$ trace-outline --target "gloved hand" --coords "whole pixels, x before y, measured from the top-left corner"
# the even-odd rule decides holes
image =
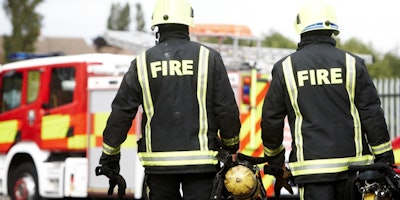
[[[109,186],[108,195],[112,195],[113,193],[114,188],[118,185],[118,195],[119,199],[122,199],[125,194],[126,184],[126,182],[124,178],[119,174],[120,170],[119,159],[120,161],[120,154],[112,155],[108,155],[103,152],[101,156],[100,161],[101,166],[96,167],[96,176],[103,175],[104,175],[109,178]]]
[[[276,197],[279,198],[280,196],[280,192],[283,186],[290,194],[293,194],[293,191],[289,183],[289,181],[292,176],[291,172],[284,166],[281,168],[277,168],[266,164],[264,167],[264,172],[266,173],[274,176],[276,180],[275,179],[274,192]]]
[[[275,176],[276,179],[274,187],[275,196],[279,198],[281,189],[282,187],[286,189],[290,194],[293,194],[293,191],[290,185],[289,186],[289,181],[292,175],[290,171],[285,167],[283,167],[283,174],[280,176]]]

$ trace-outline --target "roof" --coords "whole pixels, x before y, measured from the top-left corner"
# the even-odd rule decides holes
[[[255,37],[252,33],[249,27],[244,25],[240,25],[220,24],[196,24],[195,27],[190,27],[190,32],[192,35],[201,36],[217,36],[247,38],[253,38]]]
[[[67,56],[57,56],[41,58],[32,59],[14,62],[5,64],[0,67],[0,72],[3,70],[10,70],[27,67],[45,66],[49,66],[54,64],[69,63],[89,63],[90,66],[87,71],[93,73],[110,74],[114,75],[118,74],[122,74],[126,72],[131,62],[134,58],[134,56],[126,55],[109,54],[95,53],[92,54],[69,55]]]
[[[154,35],[150,33],[143,32],[137,31],[125,31],[107,30],[104,34],[103,36],[106,41],[108,45],[114,46],[125,49],[129,50],[135,54],[138,54],[147,49],[155,45],[155,41],[156,39]]]

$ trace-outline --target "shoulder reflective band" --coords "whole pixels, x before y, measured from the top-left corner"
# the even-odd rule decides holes
[[[298,96],[298,92],[296,82],[294,76],[292,67],[291,58],[289,55],[282,63],[283,71],[287,89],[291,103],[292,106],[294,110],[296,118],[295,121],[295,139],[294,139],[297,151],[297,157],[298,161],[304,161],[303,148],[303,142],[301,126],[302,126],[302,122],[303,118],[299,108],[297,100]]]
[[[320,159],[303,161],[301,162],[289,163],[289,167],[293,175],[293,176],[308,175],[315,174],[336,173],[340,172],[347,171],[349,165],[366,165],[373,164],[374,157],[371,155],[365,155],[363,156],[343,158]]]
[[[141,152],[138,153],[140,160],[143,166],[173,166],[194,165],[199,165],[210,164],[214,165],[218,163],[216,156],[218,152],[216,151],[176,151],[172,152],[153,152],[149,153]]]
[[[346,89],[348,93],[350,105],[350,111],[353,118],[354,132],[354,140],[356,149],[356,156],[362,156],[362,136],[361,125],[358,111],[355,105],[355,93],[356,77],[355,58],[350,55],[346,53]]]
[[[207,137],[208,127],[208,121],[206,103],[207,84],[208,76],[208,64],[209,50],[202,46],[200,47],[199,58],[198,70],[197,91],[197,97],[199,108],[199,132],[198,134],[200,146],[200,150],[208,150],[208,141]]]
[[[16,135],[18,131],[18,120],[7,120],[9,121],[4,121],[0,122],[0,144],[5,143],[13,143],[15,139]]]
[[[68,115],[54,114],[56,115],[50,115],[44,116],[42,119],[41,132],[41,139],[43,140],[58,139],[65,139],[67,135],[68,130],[70,126],[70,116]]]
[[[378,155],[392,150],[392,145],[390,141],[387,142],[376,146],[373,146],[371,147],[374,155]]]
[[[145,137],[146,145],[146,152],[150,152],[152,151],[151,142],[151,126],[150,126],[152,118],[154,114],[154,109],[151,94],[148,77],[147,67],[146,60],[146,52],[143,52],[142,54],[138,56],[136,60],[138,78],[142,89],[143,101],[144,110],[146,114],[147,120],[145,127],[145,131],[146,139]]]

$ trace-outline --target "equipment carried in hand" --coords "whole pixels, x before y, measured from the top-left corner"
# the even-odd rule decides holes
[[[395,167],[394,167],[381,162],[370,165],[364,166],[349,166],[349,170],[354,172],[354,177],[349,179],[347,183],[346,191],[346,195],[348,198],[348,200],[356,200],[360,199],[365,200],[391,200],[400,199],[400,175],[395,171]]]
[[[238,155],[237,162],[233,162],[231,156],[226,152],[219,152],[219,159],[223,165],[220,171],[218,172],[214,181],[214,187],[212,193],[211,200],[253,200],[257,199],[266,200],[267,198],[265,188],[263,185],[259,168],[256,164],[260,164],[265,163],[264,158],[256,158],[252,157],[239,153]]]

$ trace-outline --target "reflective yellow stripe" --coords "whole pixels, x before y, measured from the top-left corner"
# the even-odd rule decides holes
[[[16,135],[18,131],[18,120],[7,120],[9,121],[4,121],[0,122],[0,143],[11,143],[15,141]]]
[[[94,119],[93,118],[94,122],[93,132],[95,136],[102,136],[104,130],[107,122],[108,116],[109,118],[110,113],[106,112],[100,112],[93,115]]]
[[[391,151],[392,149],[392,145],[390,141],[387,142],[376,146],[373,146],[371,147],[374,155],[376,155],[384,153],[388,151]]]
[[[136,135],[134,134],[128,134],[126,139],[125,140],[121,145],[122,148],[129,148],[136,147],[137,145]]]
[[[304,200],[304,187],[300,187],[298,188],[300,200]]]
[[[209,50],[202,46],[200,48],[199,58],[198,71],[197,93],[197,97],[199,106],[199,132],[198,134],[200,146],[200,150],[208,150],[208,141],[207,137],[208,125],[207,111],[206,104],[207,82],[208,76],[208,64]]]
[[[72,137],[68,137],[67,140],[68,149],[83,149],[87,147],[87,141],[88,139],[86,134],[81,134],[83,135],[75,135]]]
[[[356,150],[356,156],[361,156],[362,154],[362,136],[361,125],[358,111],[355,105],[355,95],[356,75],[355,62],[355,58],[348,54],[346,54],[346,89],[348,93],[349,97],[350,105],[350,111],[353,118],[354,130],[354,139]]]
[[[222,137],[221,142],[226,146],[231,146],[235,145],[239,143],[239,136],[235,136],[235,137],[227,139],[223,139]]]
[[[271,149],[264,147],[264,153],[268,156],[270,157],[278,155],[279,153],[285,149],[284,145],[282,144],[278,147],[280,148],[275,149]]]
[[[111,146],[110,146],[103,142],[103,147],[102,149],[105,154],[110,155],[115,155],[119,153],[120,153],[120,146],[119,146],[115,148]]]
[[[146,145],[146,152],[150,152],[152,151],[151,142],[151,126],[150,126],[152,118],[154,114],[154,109],[151,94],[148,77],[148,75],[146,63],[146,55],[144,51],[142,54],[137,57],[136,61],[139,82],[141,86],[143,95],[143,104],[147,119],[147,122],[145,126],[145,130],[146,138],[145,137]]]
[[[294,176],[307,175],[315,174],[334,173],[342,172],[348,170],[348,165],[366,165],[373,164],[374,159],[372,155],[365,155],[363,156],[343,158],[322,159],[303,161],[301,162],[289,163],[289,167],[291,171]]]
[[[216,156],[218,152],[216,151],[177,151],[175,152],[150,152],[152,153],[140,152],[138,154],[142,165],[147,166],[174,166],[193,165],[210,164],[214,165],[218,163]]]
[[[70,116],[68,115],[54,114],[56,115],[49,115],[45,116],[42,118],[41,133],[41,139],[45,140],[54,139],[62,139],[66,138],[68,130],[70,126]]]
[[[400,149],[394,149],[393,151],[394,155],[395,163],[400,163]]]
[[[303,119],[302,115],[298,106],[297,97],[298,99],[298,92],[296,82],[294,76],[292,67],[291,58],[289,55],[283,62],[282,64],[285,81],[290,100],[296,116],[295,123],[295,137],[294,139],[297,150],[297,157],[298,161],[304,161],[303,147],[303,143],[302,132],[301,128]]]

